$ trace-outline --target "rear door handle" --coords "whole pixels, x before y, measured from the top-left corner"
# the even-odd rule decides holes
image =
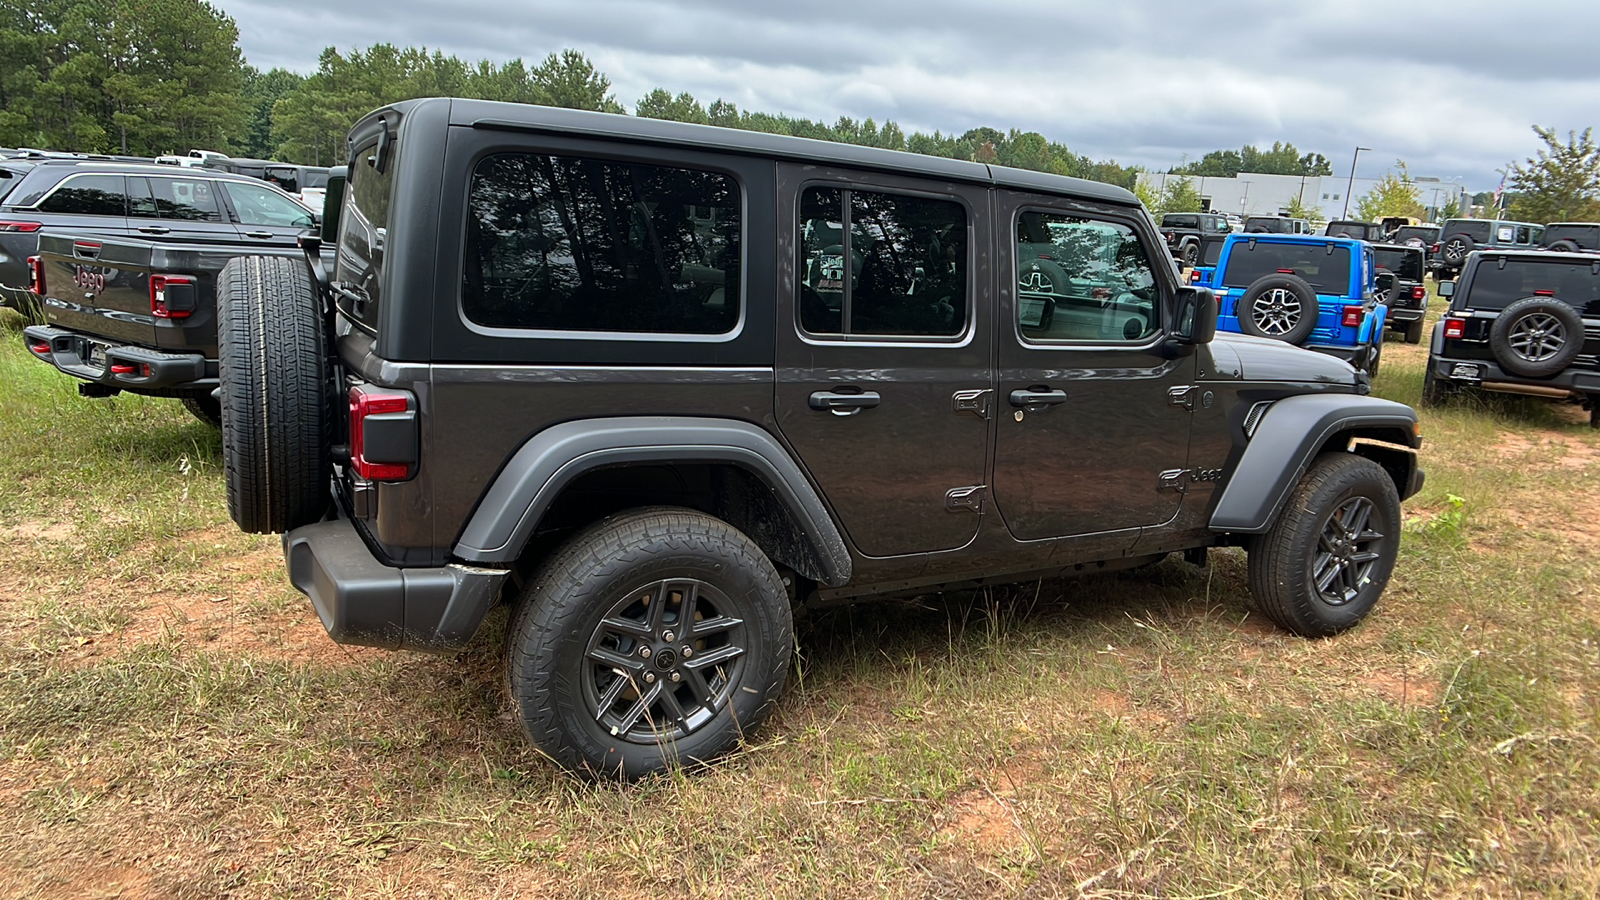
[[[1025,408],[1035,408],[1062,404],[1068,401],[1065,391],[1052,390],[1016,389],[1010,392],[1009,401],[1013,406]]]
[[[812,409],[822,411],[830,411],[837,415],[843,416],[856,414],[865,409],[873,408],[879,405],[881,398],[877,392],[844,393],[838,392],[818,391],[809,395],[809,404]]]
[[[251,231],[243,233],[248,237],[259,239],[269,239],[274,237],[273,233],[265,231]]]
[[[164,226],[142,226],[137,229],[140,233],[160,235],[169,234],[171,229]]]

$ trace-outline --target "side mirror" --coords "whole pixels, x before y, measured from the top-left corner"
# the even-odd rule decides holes
[[[1446,298],[1451,298],[1455,294],[1456,282],[1452,280],[1446,280],[1438,283],[1436,292],[1439,297]]]
[[[1213,291],[1206,287],[1179,287],[1175,324],[1170,335],[1179,345],[1197,345],[1209,343],[1214,339],[1219,311],[1217,299]]]
[[[348,177],[348,166],[330,168],[324,199],[324,207],[319,223],[322,240],[327,243],[337,245],[339,221]]]

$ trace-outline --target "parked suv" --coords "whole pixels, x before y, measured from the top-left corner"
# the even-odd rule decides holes
[[[1369,375],[1375,375],[1379,365],[1387,308],[1380,299],[1372,247],[1357,239],[1316,236],[1246,234],[1228,236],[1223,245],[1218,264],[1209,282],[1219,293],[1219,328],[1298,345],[1343,359]]]
[[[1225,215],[1210,213],[1168,213],[1162,217],[1160,229],[1173,258],[1186,267],[1193,267],[1199,263],[1202,241],[1209,236],[1223,236],[1233,231]]]
[[[1308,235],[1313,232],[1308,221],[1304,219],[1281,216],[1250,216],[1244,222],[1244,232],[1259,234],[1264,233],[1298,235]]]
[[[1425,253],[1420,247],[1389,244],[1372,244],[1376,271],[1375,282],[1378,299],[1387,306],[1384,326],[1402,332],[1406,343],[1419,344],[1422,338],[1429,294],[1425,285]]]
[[[382,108],[354,126],[349,182],[336,224],[339,263],[327,282],[293,259],[243,257],[222,272],[221,390],[230,513],[246,531],[283,532],[289,572],[336,641],[444,651],[464,646],[494,603],[510,603],[509,684],[525,734],[553,759],[577,769],[629,777],[723,754],[762,723],[790,671],[792,609],[812,603],[1122,568],[1222,544],[1247,546],[1254,602],[1292,632],[1325,636],[1356,624],[1375,604],[1397,557],[1400,500],[1419,488],[1417,418],[1410,408],[1369,396],[1366,378],[1340,362],[1268,340],[1214,339],[1212,292],[1180,286],[1156,227],[1133,194],[1114,186],[1001,167],[781,136],[571,110],[427,98]]]
[[[1423,392],[1424,404],[1437,404],[1464,390],[1487,390],[1545,397],[1572,397],[1582,400],[1591,413],[1591,425],[1600,424],[1600,332],[1600,257],[1578,253],[1507,251],[1479,251],[1468,257],[1458,282],[1440,282],[1439,293],[1451,303],[1434,330]]]
[[[1600,223],[1563,222],[1549,224],[1544,231],[1539,245],[1544,248],[1561,252],[1600,251]]]
[[[1441,225],[1439,242],[1434,245],[1431,264],[1438,279],[1456,278],[1470,253],[1476,249],[1504,248],[1509,249],[1527,249],[1539,246],[1544,226],[1531,223],[1475,219],[1448,219]]]

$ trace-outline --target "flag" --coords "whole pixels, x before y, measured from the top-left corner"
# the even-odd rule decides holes
[[[1494,195],[1494,206],[1499,207],[1504,193],[1506,177],[1503,172],[1501,180]]]

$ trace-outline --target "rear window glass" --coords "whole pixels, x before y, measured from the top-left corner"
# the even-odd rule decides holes
[[[1404,243],[1409,240],[1415,239],[1430,244],[1438,239],[1439,231],[1437,227],[1405,226],[1396,230],[1391,240],[1396,243]]]
[[[1588,225],[1553,225],[1547,227],[1544,233],[1544,242],[1548,244],[1563,240],[1570,240],[1576,243],[1581,247],[1592,249],[1600,245],[1600,226]],[[0,191],[4,190],[3,184],[0,184]]]
[[[1374,248],[1374,256],[1379,273],[1390,272],[1400,279],[1421,282],[1424,274],[1424,260],[1421,251],[1392,250],[1381,248]]]
[[[1493,230],[1494,223],[1487,220],[1454,220],[1445,224],[1442,229],[1442,234],[1449,236],[1464,234],[1476,242],[1485,243],[1490,241]]]
[[[1257,279],[1274,274],[1293,274],[1307,281],[1319,294],[1345,295],[1349,292],[1351,259],[1348,247],[1334,244],[1294,244],[1264,241],[1241,241],[1233,244],[1222,279],[1224,287],[1247,288]]]
[[[402,143],[394,140],[388,147],[386,165],[381,173],[375,166],[377,143],[369,143],[353,152],[348,169],[348,179],[339,226],[335,283],[341,294],[340,307],[367,322],[375,321],[381,292],[381,278],[394,174],[399,166]]]
[[[1179,228],[1193,228],[1197,227],[1197,217],[1193,215],[1180,215],[1167,215],[1163,220],[1162,224],[1164,227]]]
[[[126,199],[123,175],[73,175],[66,180],[39,205],[40,211],[54,213],[97,215],[122,217],[126,215]]]
[[[467,318],[481,325],[504,328],[662,334],[724,334],[735,328],[740,315],[742,207],[738,184],[728,175],[706,171],[586,158],[509,153],[486,157],[476,165],[470,187],[462,305]]]
[[[1495,310],[1527,297],[1540,295],[1553,296],[1591,315],[1600,314],[1600,260],[1590,263],[1575,263],[1535,260],[1506,260],[1503,269],[1493,257],[1482,261],[1475,271],[1468,292],[1457,296],[1463,308]]]

